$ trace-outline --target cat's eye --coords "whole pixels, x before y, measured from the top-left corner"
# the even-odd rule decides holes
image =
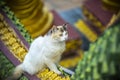
[[[65,30],[61,29],[61,33],[62,32]]]
[[[59,30],[58,26],[56,29]]]

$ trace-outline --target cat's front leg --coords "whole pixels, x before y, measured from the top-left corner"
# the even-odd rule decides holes
[[[55,72],[56,73],[60,75],[61,73],[57,68],[56,64],[51,60],[49,59],[47,59],[46,58],[45,63],[50,70]]]

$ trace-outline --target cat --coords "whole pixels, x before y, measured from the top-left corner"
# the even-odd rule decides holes
[[[47,67],[52,71],[53,71],[58,74],[60,74],[62,73],[58,70],[56,65],[58,64],[61,58],[61,56],[65,49],[66,44],[65,43],[68,38],[67,24],[63,24],[65,25],[56,26],[54,25],[49,31],[46,35],[42,36],[40,36],[34,40],[31,44],[27,54],[26,55],[24,59],[23,63],[22,63],[16,67],[14,71],[12,76],[7,79],[8,80],[16,80],[21,76],[23,72],[27,72],[28,74],[33,75],[37,73],[38,71],[42,71],[43,69]]]

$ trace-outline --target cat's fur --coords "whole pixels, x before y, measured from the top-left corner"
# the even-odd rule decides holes
[[[11,80],[15,80],[19,78],[23,72],[27,72],[28,74],[33,75],[37,73],[39,71],[43,70],[43,68],[47,67],[51,70],[58,74],[62,74],[61,73],[57,68],[56,65],[60,60],[61,56],[65,49],[65,41],[66,41],[68,37],[68,33],[66,27],[66,25],[62,25],[64,26],[53,26],[53,28],[49,31],[47,35],[43,36],[43,37],[41,36],[35,39],[32,43],[27,54],[24,59],[23,63],[22,63],[16,67],[14,71],[13,76],[8,79]]]

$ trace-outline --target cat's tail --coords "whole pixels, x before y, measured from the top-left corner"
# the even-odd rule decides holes
[[[12,75],[12,76],[9,77],[5,80],[16,80],[21,76],[24,71],[23,72],[22,64],[21,64],[17,66],[14,71]]]

